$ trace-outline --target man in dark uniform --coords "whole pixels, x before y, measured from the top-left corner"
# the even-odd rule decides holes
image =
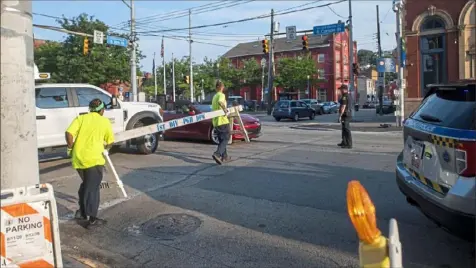
[[[342,141],[337,145],[343,148],[350,149],[352,148],[352,139],[350,127],[351,115],[351,110],[349,97],[348,92],[348,85],[343,85],[339,88],[341,91],[341,98],[339,101],[340,105],[339,116],[338,122],[340,122],[342,126]]]

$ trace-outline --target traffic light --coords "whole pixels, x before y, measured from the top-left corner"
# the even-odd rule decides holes
[[[352,66],[352,70],[355,76],[358,76],[360,72],[360,68],[358,64],[357,63],[353,63]]]
[[[89,52],[89,41],[87,37],[85,39],[84,37],[83,44],[83,55],[87,55]]]
[[[265,39],[263,40],[262,41],[263,53],[265,53],[265,54],[269,52],[269,41]]]
[[[308,37],[307,35],[303,35],[302,38],[302,42],[303,48],[301,49],[306,50],[310,49],[309,48],[308,45]]]
[[[187,84],[190,84],[189,76],[185,76],[184,82]]]

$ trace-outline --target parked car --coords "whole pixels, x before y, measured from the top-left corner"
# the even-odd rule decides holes
[[[420,105],[404,122],[404,148],[397,158],[396,167],[396,179],[399,189],[406,197],[409,203],[419,208],[425,215],[450,232],[464,239],[475,239],[476,196],[476,81],[471,82],[460,82],[452,84],[434,85],[429,85],[429,91]]]
[[[168,130],[164,134],[165,138],[199,140],[211,141],[216,144],[218,144],[218,135],[212,125],[212,120],[210,119],[191,124]],[[210,112],[212,111],[211,105],[191,105],[178,109],[177,111],[164,113],[164,120],[167,121],[201,113]],[[243,123],[250,139],[258,138],[261,134],[261,124],[258,118],[245,114],[240,114]],[[244,134],[232,134],[232,140],[245,140]],[[239,124],[235,121],[233,125],[233,130],[240,130]]]
[[[298,121],[301,118],[307,117],[311,120],[315,119],[316,111],[304,102],[299,100],[281,100],[276,103],[273,108],[272,115],[277,122],[284,118],[291,119],[294,121]]]
[[[324,102],[323,104],[322,102],[322,107],[325,114],[337,113],[338,111],[338,110],[337,106],[335,102]]]
[[[371,109],[376,108],[376,103],[374,102],[370,102],[368,101],[364,103],[363,108],[366,109]]]
[[[383,103],[382,108],[383,114],[389,114],[394,112],[395,110],[396,109],[392,100],[384,100]],[[381,104],[377,103],[376,108],[376,113],[379,114],[380,112],[380,105]]]
[[[324,110],[322,108],[322,102],[321,100],[313,99],[301,99],[301,101],[305,102],[307,104],[312,108],[315,110],[318,115],[322,115],[324,112]]]

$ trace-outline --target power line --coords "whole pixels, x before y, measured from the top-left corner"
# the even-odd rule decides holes
[[[66,20],[72,22],[75,20],[64,17],[59,17],[51,15],[50,15],[39,13],[34,12],[31,14],[44,17],[53,19],[62,20]],[[128,32],[129,31],[119,28],[117,28],[106,25],[108,28],[116,30],[124,31]]]
[[[237,20],[219,23],[210,24],[206,25],[202,25],[191,27],[189,28],[192,29],[198,29],[212,27],[220,26],[238,23],[250,21],[260,19],[268,18],[272,15],[270,14],[266,14],[254,17],[253,17]],[[341,0],[331,3],[329,3],[312,7],[304,8],[296,10],[289,11],[276,14],[274,15],[284,15],[293,13],[298,12],[305,11],[313,9],[325,7],[343,2],[345,2],[348,0]],[[186,29],[190,29],[188,28],[174,28],[170,29],[167,29],[159,30],[144,32],[137,32],[138,34],[143,33],[158,33],[178,31]]]

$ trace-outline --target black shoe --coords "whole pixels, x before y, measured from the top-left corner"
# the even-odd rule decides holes
[[[80,210],[78,210],[75,212],[74,219],[79,220],[86,220],[88,219],[86,215],[82,214]]]
[[[89,221],[88,222],[87,228],[92,227],[100,226],[108,224],[106,220],[94,217],[90,217]]]
[[[352,146],[346,145],[342,146],[341,147],[341,148],[346,149],[352,149]]]
[[[231,157],[227,156],[225,157],[224,157],[220,160],[222,160],[222,163],[230,162],[231,161]]]
[[[337,144],[337,146],[344,146],[344,143],[340,142],[342,143]]]
[[[221,165],[222,163],[222,161],[221,156],[215,153],[212,155],[213,160],[214,159],[215,160],[217,164]]]

